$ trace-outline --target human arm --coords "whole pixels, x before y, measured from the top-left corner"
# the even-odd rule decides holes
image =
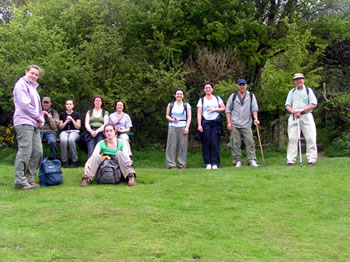
[[[258,119],[258,112],[252,112],[254,120],[254,124],[257,126],[261,125],[260,124],[260,121]]]
[[[227,114],[226,112],[227,127],[227,128],[230,132],[232,129],[231,117],[231,113],[229,111]]]
[[[197,106],[197,123],[198,127],[197,129],[201,132],[203,132],[203,128],[201,124],[202,120],[202,112],[203,108],[199,106],[198,108]]]
[[[166,116],[167,120],[174,123],[178,123],[180,121],[176,119],[171,117],[170,112],[170,104],[168,104],[166,111]]]
[[[187,108],[187,117],[186,126],[184,130],[184,134],[188,134],[189,132],[189,128],[191,123],[192,115],[191,108]]]

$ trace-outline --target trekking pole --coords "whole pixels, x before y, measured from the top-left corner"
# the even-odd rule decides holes
[[[263,162],[265,165],[263,150],[260,136],[259,127],[258,125],[256,126],[257,130],[258,137],[261,153]]]
[[[302,153],[301,140],[301,136],[300,123],[300,119],[298,116],[297,120],[298,128],[298,137],[299,149],[300,163],[301,168],[302,166]]]

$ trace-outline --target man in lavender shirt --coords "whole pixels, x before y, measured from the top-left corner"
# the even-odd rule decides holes
[[[36,82],[39,76],[42,71],[40,67],[36,65],[31,65],[25,70],[25,75],[16,82],[13,92],[15,109],[13,120],[18,145],[18,149],[15,162],[15,179],[14,184],[16,189],[30,190],[40,187],[35,183],[35,175],[42,161],[43,151],[40,133],[40,129],[43,125],[44,119],[39,95],[36,89],[40,85]]]

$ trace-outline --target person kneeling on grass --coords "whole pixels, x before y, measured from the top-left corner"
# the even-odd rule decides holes
[[[118,139],[113,125],[113,124],[105,124],[104,131],[106,138],[105,140],[101,140],[96,146],[93,153],[86,163],[82,180],[81,186],[85,187],[91,184],[97,172],[100,165],[103,161],[105,155],[115,156],[119,164],[121,172],[124,178],[128,180],[128,185],[132,186],[136,185],[136,174],[134,169],[132,165],[132,161],[127,153],[127,149],[124,145],[124,141],[122,139]]]

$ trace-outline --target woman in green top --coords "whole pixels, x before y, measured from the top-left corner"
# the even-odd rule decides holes
[[[104,127],[104,125],[108,123],[108,112],[103,109],[105,104],[104,100],[101,95],[97,95],[93,97],[92,104],[93,108],[86,113],[85,120],[85,126],[86,130],[90,133],[90,138],[87,143],[88,151],[88,155],[89,159],[92,154],[97,143],[105,138],[103,133]]]
[[[106,138],[105,140],[101,140],[96,146],[91,156],[88,160],[85,165],[84,174],[82,180],[81,186],[85,187],[92,183],[93,180],[100,165],[105,158],[102,156],[106,155],[115,156],[118,161],[122,175],[128,180],[128,185],[132,186],[136,185],[136,174],[134,169],[132,166],[132,161],[129,156],[123,140],[117,138],[115,130],[113,124],[106,124],[104,127],[104,131]]]

